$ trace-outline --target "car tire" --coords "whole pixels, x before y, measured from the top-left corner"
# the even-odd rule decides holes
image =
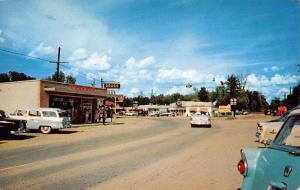
[[[52,130],[50,126],[41,126],[40,129],[41,133],[45,134],[49,134],[51,131]]]

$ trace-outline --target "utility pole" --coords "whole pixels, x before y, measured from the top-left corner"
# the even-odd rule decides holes
[[[103,78],[101,78],[101,88],[104,88],[104,85]]]
[[[300,86],[299,88],[300,81],[297,86],[296,86],[298,90],[298,104],[300,104]],[[298,73],[300,73],[300,64],[297,64],[298,68]]]
[[[58,82],[59,77],[59,73],[60,59],[60,49],[62,48],[58,47],[58,52],[57,63],[56,74],[56,78]]]
[[[96,86],[96,82],[94,78],[93,79],[91,83],[91,86],[94,87]]]
[[[69,63],[67,62],[61,62],[60,59],[60,53],[61,47],[58,47],[58,52],[57,61],[50,61],[50,63],[56,63],[57,64],[56,71],[56,81],[60,82],[59,81],[59,77],[60,67],[60,63]]]

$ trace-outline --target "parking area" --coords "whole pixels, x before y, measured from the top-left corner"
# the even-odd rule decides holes
[[[120,118],[104,126],[100,124],[69,128],[49,134],[42,134],[38,132],[25,133],[11,139],[0,140],[0,189],[7,189],[234,189],[238,188],[242,179],[235,168],[240,157],[239,150],[243,147],[252,147],[263,146],[255,142],[256,122],[268,120],[271,116],[255,115],[247,115],[234,120],[223,118],[212,118],[212,128],[191,128],[188,117],[165,117],[161,118],[139,117],[132,117]]]

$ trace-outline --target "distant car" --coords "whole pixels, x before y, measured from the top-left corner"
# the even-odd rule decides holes
[[[10,117],[18,119],[22,119],[27,121],[26,126],[26,130],[40,130],[41,132],[42,133],[47,134],[51,132],[52,130],[56,130],[71,127],[70,120],[65,111],[57,108],[37,108],[39,109],[18,110],[17,109],[13,115],[12,113]]]
[[[257,129],[256,133],[257,141],[263,143],[267,143],[268,140],[273,140],[278,132],[280,128],[283,124],[287,118],[290,112],[291,111],[287,111],[278,118],[267,122],[258,122],[257,125]]]
[[[153,111],[149,113],[148,116],[153,117],[159,117],[160,116],[160,112],[158,111]]]
[[[248,115],[250,113],[247,111],[242,111],[242,115]]]
[[[211,127],[211,115],[210,117],[209,113],[204,114],[198,113],[191,115],[191,122],[190,120],[191,127],[197,127],[195,126],[201,127],[199,126]]]
[[[6,135],[10,135],[11,132],[23,132],[24,129],[25,131],[26,125],[26,120],[19,119],[15,119],[10,117],[6,114],[4,110],[0,110],[0,129],[1,133]]]
[[[116,113],[119,115],[125,115],[126,112],[124,111],[120,111]]]
[[[266,109],[264,112],[265,115],[271,115],[272,113],[270,109]]]
[[[138,113],[136,112],[125,112],[125,115],[128,116],[138,116]]]
[[[159,116],[175,116],[175,113],[169,112],[161,112],[160,111]]]
[[[241,175],[243,175],[243,181],[241,185],[242,190],[300,190],[300,117],[300,108],[291,112],[273,141],[268,148],[243,148],[241,151],[241,159],[238,163],[238,170]]]

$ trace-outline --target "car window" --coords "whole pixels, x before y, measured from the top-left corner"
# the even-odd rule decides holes
[[[56,112],[50,111],[42,111],[44,117],[57,117]]]
[[[58,112],[60,118],[61,117],[69,117],[69,113],[66,111],[60,111],[62,112]]]
[[[26,110],[17,110],[17,111],[16,115],[19,116],[25,116],[27,112]]]
[[[288,118],[288,119],[282,128],[280,132],[276,138],[274,142],[275,145],[285,146],[293,148],[299,148],[300,150],[300,115],[296,115]]]
[[[28,113],[29,116],[40,117],[41,115],[39,111],[35,110],[30,110]]]

